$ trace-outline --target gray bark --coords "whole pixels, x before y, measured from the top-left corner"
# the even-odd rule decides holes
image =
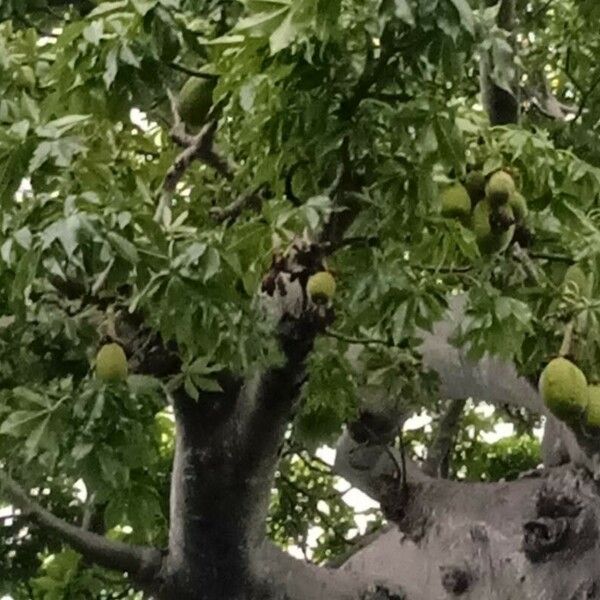
[[[466,350],[452,345],[449,340],[458,325],[464,326],[467,321],[464,296],[454,296],[449,299],[449,308],[444,318],[434,325],[432,332],[422,331],[419,334],[423,341],[417,350],[422,354],[423,366],[436,372],[439,377],[439,394],[441,398],[452,399],[471,398],[500,406],[505,404],[525,408],[534,413],[543,413],[543,404],[537,391],[525,377],[519,376],[513,364],[488,354],[478,361],[468,358]]]
[[[585,470],[576,470],[570,465],[538,473],[533,477],[507,483],[467,483],[427,478],[414,463],[408,467],[408,492],[404,494],[391,477],[396,466],[381,448],[360,446],[346,434],[338,446],[337,472],[380,499],[389,519],[395,522],[398,527],[384,533],[369,546],[352,556],[341,569],[354,573],[361,572],[400,583],[411,600],[441,600],[457,596],[472,600],[542,599],[555,600],[595,598],[600,591],[600,563],[597,559],[600,506],[596,483]]]

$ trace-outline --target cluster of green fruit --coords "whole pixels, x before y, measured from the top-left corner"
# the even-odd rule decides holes
[[[579,422],[583,419],[586,425],[591,428],[600,428],[600,385],[588,385],[585,374],[571,361],[561,356],[550,361],[541,374],[539,381],[539,391],[546,406],[556,417],[568,424],[574,424]]]
[[[466,226],[471,228],[474,232],[481,251],[488,254],[505,250],[512,240],[516,225],[523,222],[527,214],[527,204],[525,199],[516,188],[515,182],[510,173],[500,169],[487,177],[480,171],[470,171],[463,183],[457,182],[450,185],[441,192],[441,211],[443,216],[458,219]]]

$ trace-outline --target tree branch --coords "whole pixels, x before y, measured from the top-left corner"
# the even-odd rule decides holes
[[[464,306],[465,296],[454,296],[449,299],[449,307],[443,319],[434,324],[432,332],[420,330],[419,335],[423,340],[417,351],[421,354],[424,367],[438,373],[440,398],[459,399],[471,397],[478,401],[484,401],[501,406],[507,404],[526,408],[534,413],[540,413],[544,407],[537,391],[525,377],[519,376],[514,365],[495,356],[486,355],[478,361],[474,361],[467,356],[467,352],[452,345],[449,340],[457,325],[465,320]]]
[[[519,122],[520,103],[518,97],[518,88],[515,75],[511,92],[497,85],[492,79],[493,66],[491,57],[488,52],[482,52],[480,63],[480,85],[483,102],[490,119],[491,125],[500,125],[513,124]],[[488,6],[493,6],[499,1],[500,5],[497,22],[499,27],[511,33],[515,24],[515,0],[482,0]]]
[[[264,586],[273,593],[272,597],[293,600],[353,600],[370,597],[366,595],[373,586],[373,575],[369,573],[356,573],[351,570],[321,567],[294,558],[271,543],[267,541],[258,553],[263,582]],[[398,595],[390,597],[404,598],[402,587],[397,583],[393,583],[386,577],[377,577],[377,582],[387,588],[389,592]]]
[[[363,572],[400,583],[411,600],[458,597],[471,599],[500,600],[508,597],[558,600],[584,597],[595,590],[599,576],[597,527],[600,505],[596,485],[585,471],[564,467],[541,472],[512,482],[474,483],[434,479],[412,482],[408,495],[401,498],[386,497],[383,504],[396,511],[390,518],[396,525],[380,535],[368,546],[351,557],[342,567],[349,573]]]
[[[208,114],[208,120],[199,133],[193,136],[186,133],[185,128],[180,116],[176,99],[172,93],[168,91],[173,118],[173,124],[170,134],[173,141],[184,148],[168,171],[163,182],[161,193],[154,218],[157,222],[162,220],[165,209],[168,208],[177,186],[192,163],[197,159],[213,168],[224,177],[229,180],[233,179],[234,167],[228,159],[220,155],[215,147],[214,139],[219,122],[213,117],[214,109]]]
[[[11,501],[23,511],[23,517],[55,534],[60,540],[72,547],[88,560],[104,568],[127,572],[135,579],[143,583],[151,582],[159,573],[162,563],[162,552],[156,548],[135,546],[111,540],[97,534],[84,530],[56,517],[31,498],[27,492],[5,472],[0,469],[0,484]]]
[[[466,399],[456,399],[450,401],[439,421],[436,436],[430,447],[428,448],[426,461],[423,466],[423,471],[430,476],[435,477],[447,478],[449,473],[450,459],[456,436],[460,427],[461,419],[466,402]]]

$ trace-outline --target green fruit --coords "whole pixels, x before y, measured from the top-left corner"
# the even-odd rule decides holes
[[[128,366],[126,356],[121,346],[115,343],[112,343],[102,346],[97,355],[96,360],[96,375],[100,380],[109,382],[114,381],[120,381],[126,379],[128,374]]]
[[[336,283],[334,277],[328,271],[322,271],[313,275],[308,279],[307,286],[307,291],[313,301],[317,303],[321,303],[328,302],[334,295],[336,288]]]
[[[598,428],[600,429],[600,385],[590,385],[588,388],[588,403],[586,409],[586,422],[589,427]]]
[[[486,186],[486,196],[492,206],[496,206],[507,203],[509,201],[509,197],[515,192],[515,184],[512,176],[505,171],[496,171],[489,179]]]
[[[587,277],[586,275],[579,265],[574,264],[567,269],[563,280],[563,285],[564,289],[572,289],[576,288],[578,294],[584,296],[589,295],[590,291]]]
[[[485,192],[486,182],[485,177],[481,171],[470,171],[465,180],[465,187],[470,197],[473,206],[485,197]]]
[[[541,374],[539,381],[539,391],[546,406],[557,418],[568,422],[581,415],[587,406],[588,398],[588,389],[586,377],[580,369],[567,359],[561,357],[551,360]]]
[[[198,127],[204,124],[213,102],[212,96],[215,85],[214,81],[195,77],[190,77],[180,91],[178,108],[181,119],[189,126]]]
[[[515,192],[509,196],[509,205],[511,208],[517,221],[518,222],[522,222],[528,213],[527,201],[525,199],[519,192]]]
[[[501,252],[507,248],[511,240],[514,233],[515,226],[511,225],[505,230],[500,229],[495,231],[489,219],[498,213],[493,212],[488,199],[485,199],[477,204],[473,210],[472,217],[472,228],[475,234],[480,250],[484,253],[490,253]],[[501,217],[505,219],[512,219],[512,209],[508,206],[502,208],[502,212]]]
[[[461,183],[456,183],[444,189],[441,193],[441,213],[444,217],[453,218],[458,218],[464,220],[469,216],[471,209],[471,201],[466,189]]]

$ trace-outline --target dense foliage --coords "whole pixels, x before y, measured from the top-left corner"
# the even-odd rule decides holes
[[[515,44],[496,23],[496,7],[479,10],[479,1],[457,0],[119,0],[111,2],[5,1],[0,8],[0,457],[2,466],[60,516],[122,539],[164,545],[167,533],[169,475],[175,434],[165,395],[182,384],[191,396],[220,388],[213,374],[225,367],[240,375],[280,359],[270,323],[263,317],[255,297],[275,249],[284,249],[296,234],[318,235],[332,213],[345,210],[350,217],[344,241],[328,261],[338,283],[335,324],[311,353],[303,403],[289,432],[274,489],[268,531],[277,543],[303,546],[313,524],[324,529],[312,556],[321,562],[347,550],[356,528],[354,511],[342,500],[330,470],[313,457],[318,444],[334,442],[344,423],[356,416],[360,397],[376,393],[407,416],[423,408],[440,413],[433,375],[422,370],[416,347],[419,334],[442,316],[450,292],[465,291],[469,318],[455,343],[467,344],[474,358],[490,351],[516,363],[521,373],[536,379],[544,363],[559,351],[565,322],[577,320],[572,353],[591,382],[600,379],[600,306],[594,299],[600,262],[598,111],[599,87],[597,1],[519,2]],[[82,564],[78,555],[36,529],[24,529],[18,516],[0,526],[0,591],[18,598],[111,598],[129,589],[123,577]],[[487,175],[506,166],[512,168],[529,208],[527,262],[509,248],[501,253],[482,253],[469,226],[440,214],[439,189],[477,167]],[[187,171],[169,205],[157,208],[164,177],[179,151],[168,135],[172,120],[167,90],[178,91],[190,76],[213,81],[213,113],[220,119],[215,141],[236,167],[228,178],[198,160]],[[121,314],[130,314],[176,345],[182,363],[178,374],[167,377],[133,374],[125,382],[105,385],[93,378],[93,357]],[[491,426],[468,412],[451,461],[454,476],[482,479],[510,478],[539,462],[532,418],[510,415],[518,434],[500,444],[483,443],[475,432]],[[524,111],[521,126],[491,127],[479,97],[478,59],[483,52],[494,56],[494,82],[504,87],[519,75]],[[593,288],[562,285],[567,266],[579,263]],[[233,201],[257,193],[261,202],[246,203],[239,216],[217,218]],[[566,120],[547,115],[548,97],[561,106]],[[349,206],[336,203],[339,186],[351,188]]]

